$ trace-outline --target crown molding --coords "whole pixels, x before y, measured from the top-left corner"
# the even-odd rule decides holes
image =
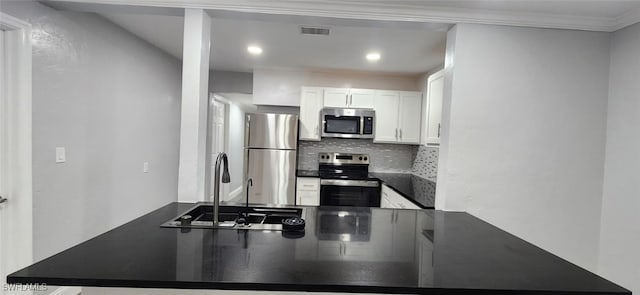
[[[614,23],[609,31],[615,31],[640,22],[640,8],[638,8],[638,9],[626,12],[626,13],[619,17],[614,21]]]
[[[352,19],[412,22],[442,23],[451,24],[464,23],[547,28],[609,32],[640,22],[640,9],[628,12],[617,18],[579,16],[533,13],[510,12],[491,10],[433,7],[421,5],[400,5],[392,2],[372,1],[365,2],[357,0],[318,0],[314,1],[294,0],[275,0],[271,1],[257,0],[46,0],[50,2],[86,3],[147,7],[182,8],[199,8],[209,10],[222,10],[240,12],[325,17]]]

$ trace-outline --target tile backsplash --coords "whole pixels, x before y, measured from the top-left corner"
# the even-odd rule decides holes
[[[417,152],[411,169],[411,173],[424,178],[431,179],[435,179],[437,176],[439,150],[439,146],[429,146],[421,145],[417,148]]]
[[[362,153],[370,155],[370,162],[369,171],[374,172],[382,172],[411,173],[418,146],[408,145],[374,143],[370,140],[355,139],[323,138],[321,142],[300,141],[298,153],[298,169],[305,170],[318,170],[318,153],[323,152]]]

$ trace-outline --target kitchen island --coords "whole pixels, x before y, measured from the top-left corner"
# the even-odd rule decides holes
[[[346,292],[416,294],[631,294],[629,291],[528,243],[468,214],[425,210],[400,210],[346,207],[306,207],[304,218],[307,222],[304,234],[288,234],[278,231],[161,228],[161,224],[191,208],[194,204],[172,203],[110,231],[12,274],[8,276],[8,283],[101,287],[285,291]]]

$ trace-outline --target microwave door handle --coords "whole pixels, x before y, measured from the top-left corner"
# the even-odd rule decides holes
[[[360,118],[360,134],[363,135],[364,133],[364,118],[362,115]]]

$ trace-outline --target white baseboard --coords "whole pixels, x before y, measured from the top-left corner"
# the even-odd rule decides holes
[[[50,295],[77,295],[81,293],[82,289],[81,287],[72,287],[66,286],[64,287],[60,287],[53,291]]]

